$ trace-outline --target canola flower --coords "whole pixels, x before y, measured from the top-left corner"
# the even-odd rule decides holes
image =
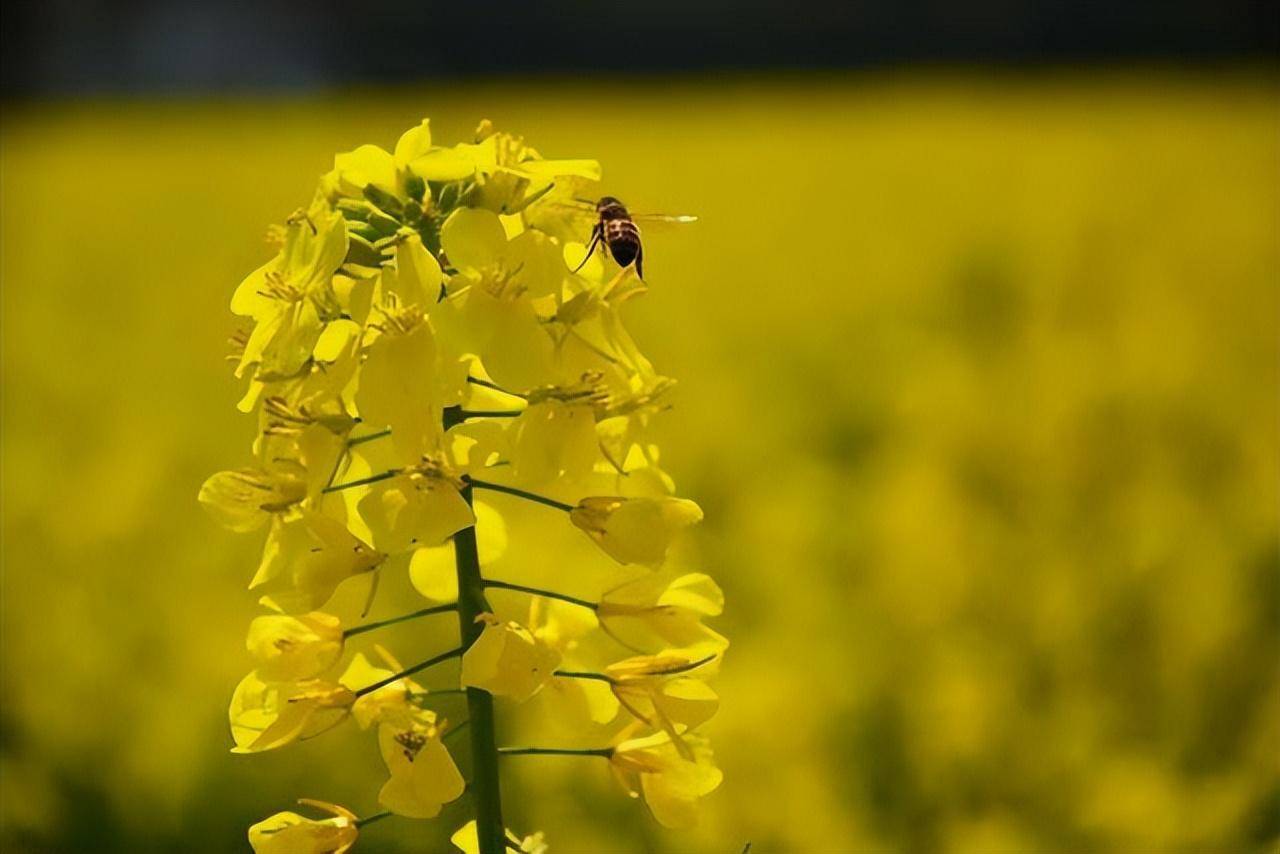
[[[237,287],[230,308],[253,325],[233,338],[236,373],[249,383],[239,409],[258,418],[251,462],[207,479],[198,498],[218,522],[237,532],[268,530],[262,557],[249,585],[268,611],[251,622],[246,643],[255,667],[236,688],[228,713],[236,752],[273,751],[345,724],[373,732],[389,776],[376,796],[380,809],[362,818],[346,807],[303,799],[321,819],[281,811],[248,829],[257,854],[347,851],[367,824],[392,816],[429,820],[470,789],[475,818],[450,833],[456,848],[480,854],[548,850],[541,833],[518,836],[502,822],[500,757],[559,755],[606,761],[630,796],[643,799],[659,823],[678,828],[695,822],[698,802],[721,782],[701,727],[718,710],[719,698],[707,684],[729,642],[702,621],[720,614],[724,597],[710,576],[667,567],[668,547],[703,515],[697,503],[676,496],[649,433],[673,382],[657,373],[623,326],[623,304],[647,291],[632,271],[599,256],[587,259],[579,236],[591,227],[570,204],[601,179],[595,160],[546,160],[520,138],[481,123],[472,142],[441,147],[426,120],[402,135],[391,152],[370,144],[338,155],[311,202],[269,233],[279,252]],[[495,577],[489,566],[506,550],[539,545],[509,541],[503,515],[476,493],[513,495],[560,516],[547,522],[575,527],[630,574],[592,601]],[[407,564],[415,587],[431,603],[385,620],[349,625],[324,609],[338,587],[355,578],[371,578]],[[379,645],[376,661],[349,649],[349,640],[392,625],[443,614],[456,615],[458,645],[408,667]],[[598,747],[514,746],[503,743],[494,699],[506,715],[528,714],[550,734],[592,725],[607,733]],[[436,707],[439,696],[411,677],[454,666],[467,717],[452,723]],[[486,596],[494,588],[529,598],[527,623],[497,617]],[[603,660],[585,660],[579,640],[594,632],[613,653]],[[586,571],[566,564],[566,581]]]

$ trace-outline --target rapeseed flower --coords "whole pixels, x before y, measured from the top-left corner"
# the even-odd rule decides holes
[[[356,815],[343,807],[318,801],[304,800],[302,803],[331,814],[326,819],[311,819],[290,811],[277,813],[251,826],[248,832],[248,839],[255,854],[343,854],[355,844],[358,836],[358,821]]]
[[[463,794],[465,786],[462,776],[448,751],[441,742],[442,726],[430,710],[420,710],[408,720],[399,723],[385,722],[379,726],[378,738],[381,754],[391,776],[381,789],[378,798],[381,805],[396,814],[412,818],[431,818],[438,814],[443,804],[453,801]]]
[[[687,573],[665,570],[645,574],[605,592],[601,598],[596,614],[604,630],[625,646],[641,652],[679,651],[695,657],[722,652],[728,645],[727,639],[704,624],[702,618],[718,616],[723,610],[723,593],[711,577],[703,573]]]
[[[665,732],[648,736],[624,740],[614,747],[610,759],[615,776],[632,797],[643,797],[656,819],[666,827],[676,828],[689,827],[696,823],[696,808],[698,800],[716,789],[723,778],[721,771],[713,765],[710,749],[703,740],[690,738],[689,757],[678,749]]]
[[[257,665],[257,673],[265,680],[284,681],[312,678],[322,674],[335,664],[343,653],[344,637],[340,619],[320,611],[295,616],[278,614],[256,617],[250,625],[246,644]]]
[[[461,678],[463,686],[480,688],[494,695],[508,698],[516,702],[523,702],[538,692],[552,676],[561,659],[560,655],[553,647],[536,637],[526,627],[514,622],[502,622],[491,614],[484,614],[479,618],[484,624],[484,630],[463,656]]]
[[[590,536],[607,554],[622,563],[657,565],[665,559],[668,547],[678,532],[700,521],[703,515],[697,504],[689,500],[671,497],[597,497],[582,498],[570,513],[571,521]]]

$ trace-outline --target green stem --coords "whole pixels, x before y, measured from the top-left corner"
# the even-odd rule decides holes
[[[460,656],[464,650],[460,647],[443,653],[363,688],[354,693],[357,698],[378,690],[397,681],[441,662]]]
[[[466,475],[467,483],[476,488],[507,494],[567,512],[574,510],[575,506],[513,487],[479,480]]]
[[[526,747],[524,748],[499,748],[498,752],[505,756],[528,755],[556,755],[612,757],[614,751],[613,747],[575,749],[565,748]]]
[[[573,604],[593,610],[598,610],[600,604],[558,592],[522,585],[491,579],[484,579],[485,587],[505,589],[558,600]]]
[[[355,825],[358,829],[368,825],[393,815],[390,811],[385,811],[362,818],[356,820]]]
[[[523,398],[527,395],[509,391],[490,381],[468,376],[467,381],[468,383],[483,387],[488,388],[513,397]]]
[[[481,418],[485,417],[500,418],[514,418],[521,415],[523,411],[499,410],[464,410],[459,411],[460,417],[465,419],[470,418]]]
[[[469,730],[473,768],[473,779],[470,788],[475,794],[477,829],[480,854],[502,854],[505,850],[505,825],[502,818],[500,785],[492,695],[478,688],[467,688]],[[484,596],[484,582],[479,561],[475,527],[471,526],[460,531],[453,537],[459,601],[458,606],[461,640],[464,649],[470,647],[483,632],[483,624],[477,621],[478,616],[491,610]],[[461,491],[462,498],[470,505],[472,501],[472,488],[468,486]],[[446,430],[452,417],[457,417],[455,412],[446,414]]]
[[[556,670],[553,675],[559,677],[592,680],[607,682],[612,684],[614,680],[605,674],[593,672],[567,671]]]
[[[343,634],[344,639],[363,633],[413,619],[457,610],[457,603],[451,603],[443,605],[431,607],[397,617],[362,625],[345,630]]]
[[[341,484],[327,486],[321,492],[328,493],[377,482],[394,477],[402,472],[398,469],[395,469],[373,475],[353,481],[346,482]]]
[[[370,434],[348,439],[347,446],[352,447],[391,435],[391,429],[389,428]]]

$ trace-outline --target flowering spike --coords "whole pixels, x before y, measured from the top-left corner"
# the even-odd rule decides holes
[[[404,133],[390,151],[369,144],[338,154],[311,202],[268,232],[275,255],[236,287],[230,309],[253,326],[233,336],[235,372],[248,383],[238,407],[257,418],[252,461],[206,480],[198,499],[218,522],[236,531],[268,530],[252,587],[272,611],[252,621],[246,643],[256,667],[237,687],[228,710],[236,752],[272,751],[352,719],[360,730],[375,732],[388,775],[376,798],[385,811],[360,819],[344,808],[307,800],[327,818],[280,812],[249,829],[257,853],[347,851],[364,826],[389,815],[430,819],[469,788],[474,819],[452,834],[455,847],[478,854],[546,851],[541,833],[518,837],[503,826],[498,756],[602,757],[665,826],[692,824],[698,800],[720,782],[705,741],[696,731],[718,709],[719,699],[704,681],[713,674],[728,642],[703,623],[721,612],[724,597],[710,576],[664,568],[672,543],[703,516],[697,503],[676,497],[651,436],[651,422],[668,408],[673,381],[657,373],[624,327],[621,310],[649,289],[639,278],[640,250],[604,228],[606,217],[629,217],[621,202],[593,203],[601,166],[588,159],[546,160],[523,140],[484,121],[467,143],[439,145],[425,119]],[[637,569],[627,582],[610,587],[587,564],[559,558],[553,572],[581,597],[521,575],[521,552],[538,549],[505,520],[521,513],[539,513],[538,525],[577,527],[614,560]],[[389,556],[407,553],[411,582],[430,604],[350,627],[325,611],[344,587],[371,603]],[[388,626],[451,611],[459,618],[459,644],[406,667],[380,646],[374,659],[352,649]],[[589,739],[598,746],[499,748],[494,699],[515,706],[510,713]],[[452,728],[433,708],[440,695],[466,694],[467,716]],[[485,593],[502,590],[500,604],[528,602],[523,622],[495,616]],[[452,755],[466,732],[473,772],[465,784]],[[442,679],[461,658],[457,682],[429,690],[417,680]]]

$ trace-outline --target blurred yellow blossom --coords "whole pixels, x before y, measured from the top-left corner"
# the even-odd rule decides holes
[[[722,780],[723,774],[712,762],[711,753],[704,740],[688,736],[691,757],[687,759],[664,732],[647,736],[625,740],[615,746],[610,761],[617,778],[633,797],[643,796],[655,817],[664,826],[676,828],[693,826],[697,819],[696,807],[698,800],[716,789]]]
[[[702,618],[718,616],[723,611],[723,594],[714,580],[704,573],[680,573],[672,570],[649,572],[603,593],[596,614],[606,631],[625,646],[641,651],[679,650],[693,656],[721,653],[728,645],[728,640],[704,624]]]
[[[281,513],[304,499],[306,495],[305,470],[297,464],[279,464],[269,469],[248,468],[217,473],[208,478],[201,487],[198,499],[212,517],[229,529],[239,532],[247,532],[259,528],[275,514]]]
[[[259,752],[278,748],[301,738],[309,738],[337,725],[347,716],[357,696],[342,684],[315,679],[279,681],[266,681],[255,672],[246,676],[236,688],[229,710],[232,733],[235,743],[233,752],[244,753]]]
[[[525,837],[521,838],[508,829],[506,833],[510,848],[523,854],[546,854],[550,850],[544,839],[544,834],[540,831]],[[474,819],[461,827],[450,838],[453,845],[466,854],[479,854],[479,844],[476,823]]]
[[[280,609],[292,613],[310,610],[323,605],[342,581],[357,575],[375,570],[386,558],[352,534],[344,524],[329,516],[312,510],[304,510],[289,518],[274,520],[258,570],[249,587],[263,594]]]
[[[248,650],[255,660],[258,676],[269,681],[285,681],[311,678],[319,675],[334,665],[342,655],[344,638],[341,622],[334,616],[320,612],[311,612],[296,616],[280,614],[265,615],[255,618],[250,625],[247,640]]]
[[[301,802],[333,814],[327,819],[311,819],[289,811],[277,813],[251,826],[248,832],[248,839],[255,854],[343,854],[355,844],[358,836],[358,826],[355,814],[342,807],[317,801],[306,800]]]

